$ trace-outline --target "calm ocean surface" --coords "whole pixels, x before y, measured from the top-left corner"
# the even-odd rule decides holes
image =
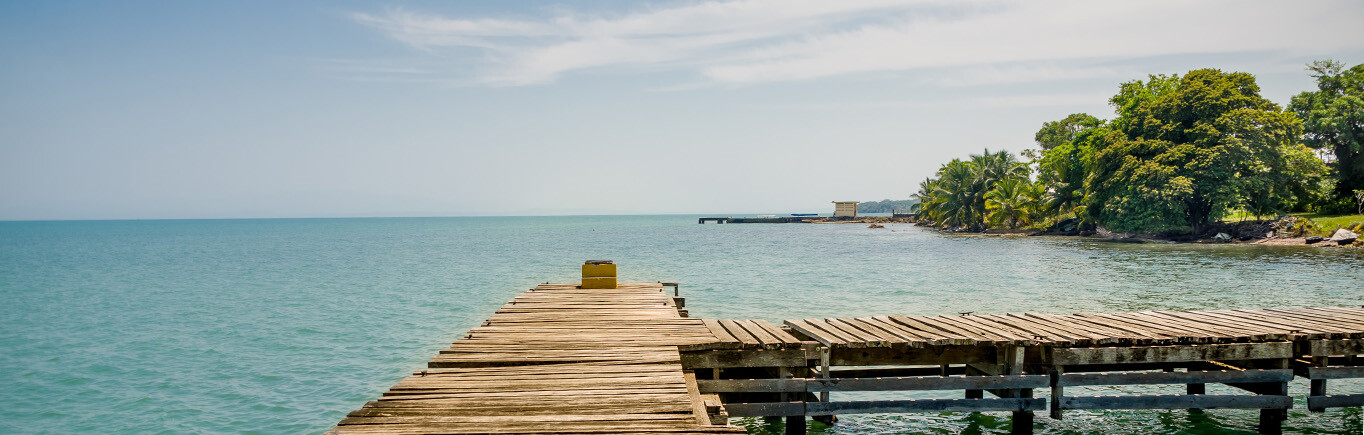
[[[516,294],[540,282],[575,282],[583,259],[615,259],[623,281],[678,281],[694,317],[770,319],[897,314],[1106,311],[1364,305],[1364,250],[1277,247],[1113,244],[1062,238],[1013,238],[942,235],[904,224],[873,231],[862,225],[697,225],[695,216],[545,217],[44,222],[0,222],[0,388],[6,400],[0,411],[0,433],[320,433],[415,369]],[[1038,415],[1040,433],[1186,433],[1249,432],[1255,428],[1256,411],[1216,411],[1193,415],[1185,411],[1071,412],[1059,423]],[[946,414],[846,416],[834,428],[811,427],[819,433],[1003,433],[1008,429],[1008,413]],[[1358,407],[1309,414],[1301,397],[1285,426],[1290,433],[1362,433]],[[758,418],[740,421],[759,433],[780,430]],[[1332,392],[1364,393],[1364,384],[1333,383]],[[1292,394],[1306,395],[1306,383],[1293,383]]]

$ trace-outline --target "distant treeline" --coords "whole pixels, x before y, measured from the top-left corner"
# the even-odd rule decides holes
[[[921,182],[914,198],[921,201],[920,221],[942,228],[978,230],[993,227],[1043,226],[1067,218],[1121,232],[1198,231],[1238,209],[1258,217],[1298,211],[1333,213],[1357,212],[1364,204],[1364,64],[1347,69],[1340,61],[1315,61],[1307,67],[1319,89],[1296,94],[1285,109],[1261,96],[1253,74],[1201,68],[1182,75],[1156,75],[1122,84],[1110,101],[1117,117],[1106,120],[1082,112],[1043,125],[1034,138],[1040,149],[1026,150],[1022,159],[1005,151],[987,152],[946,163],[933,176]]]
[[[903,200],[895,200],[885,199],[880,201],[875,201],[861,202],[858,206],[858,213],[892,213],[896,211],[907,212],[911,211],[918,201],[913,199]]]

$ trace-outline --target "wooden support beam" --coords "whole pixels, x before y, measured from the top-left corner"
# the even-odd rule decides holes
[[[931,390],[992,389],[1043,388],[1048,386],[1049,377],[1045,375],[1012,375],[1008,376],[989,376],[951,377],[933,376],[911,377],[802,379],[752,379],[730,380],[698,380],[698,385],[702,393],[773,393],[859,391],[908,391]]]
[[[1309,410],[1316,411],[1321,411],[1327,408],[1350,407],[1364,406],[1364,394],[1351,394],[1349,395],[1312,396],[1307,397],[1307,403]]]
[[[1358,355],[1364,354],[1364,339],[1342,339],[1340,340],[1313,340],[1308,342],[1308,348],[1307,355],[1312,356]]]
[[[1217,360],[1285,359],[1293,357],[1293,342],[1271,342],[1269,343],[1249,343],[1167,346],[1112,347],[1104,348],[1060,348],[1052,350],[1050,363],[1056,365],[1153,363],[1187,362]]]
[[[1049,405],[1051,419],[1061,420],[1063,416],[1062,410],[1059,404],[1060,398],[1064,396],[1064,384],[1060,381],[1064,375],[1064,366],[1053,366],[1050,373],[1049,380],[1051,391]]]
[[[1042,399],[1010,398],[1006,399],[936,399],[828,402],[808,402],[732,403],[725,406],[732,417],[787,416],[802,415],[826,415],[868,413],[958,412],[967,412],[1037,410],[1045,409],[1046,401]]]
[[[928,346],[917,348],[832,348],[831,365],[838,366],[874,366],[878,365],[893,366],[916,365],[971,364],[994,363],[996,358],[996,346]]]
[[[961,375],[965,374],[965,366],[949,366],[944,369],[942,365],[933,367],[914,367],[839,369],[831,370],[831,378],[865,378],[888,377],[929,376],[937,375],[942,376]]]
[[[809,361],[806,349],[751,349],[749,350],[718,350],[687,352],[681,353],[681,360],[683,367],[687,369],[708,368],[765,367],[805,367]]]
[[[1059,404],[1062,409],[1188,409],[1192,408],[1205,409],[1224,409],[1228,408],[1251,409],[1291,409],[1293,398],[1289,396],[1280,396],[1260,395],[1256,396],[1238,395],[1149,395],[1147,396],[1070,396],[1061,398]]]
[[[1061,374],[1059,381],[1062,386],[1125,385],[1219,383],[1242,382],[1288,382],[1294,377],[1291,369],[1275,369],[1271,370],[1216,371],[1162,372],[1122,373],[1077,373]]]
[[[1341,379],[1364,378],[1364,367],[1311,367],[1306,370],[1306,378],[1314,380]]]
[[[696,377],[694,371],[687,370],[683,372],[688,394],[696,422],[701,425],[707,425],[711,424],[709,414],[705,408],[705,404],[701,398]]]
[[[1014,345],[1006,348],[1001,364],[1007,366],[1007,374],[1022,377],[1025,367],[1026,347]],[[1011,427],[1011,433],[1017,435],[1029,435],[1033,433],[1034,412],[1030,409],[1020,409],[1012,412]],[[1020,388],[1013,391],[1012,397],[1031,400],[1033,393],[1032,388]],[[1035,399],[1039,402],[1045,402],[1040,399]]]

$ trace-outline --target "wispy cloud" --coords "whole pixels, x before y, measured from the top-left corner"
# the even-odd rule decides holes
[[[756,103],[749,106],[760,109],[804,110],[821,111],[877,110],[905,108],[960,109],[1069,107],[1104,105],[1111,95],[1106,93],[1065,93],[1061,94],[1031,94],[988,97],[883,100],[875,101],[789,103]]]
[[[1030,2],[917,0],[740,0],[714,1],[613,14],[589,14],[559,11],[537,19],[509,19],[494,17],[448,17],[405,10],[353,14],[354,19],[431,56],[457,60],[470,68],[459,68],[467,82],[500,87],[550,83],[566,73],[600,71],[688,71],[707,83],[734,84],[806,80],[842,75],[983,65],[969,74],[945,80],[943,84],[958,85],[1070,79],[1127,73],[1113,68],[1084,65],[1164,55],[1271,52],[1307,55],[1364,47],[1364,33],[1356,23],[1364,4],[1341,1],[1300,2],[1219,0],[1215,1],[1100,2],[1077,0],[1050,0]]]

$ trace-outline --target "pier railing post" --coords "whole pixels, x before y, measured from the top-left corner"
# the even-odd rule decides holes
[[[827,380],[831,378],[831,348],[823,345],[820,349],[820,378]],[[816,421],[829,425],[833,423],[835,419],[833,415],[820,415],[811,417]],[[831,400],[829,391],[821,391],[819,397],[820,402],[827,403]]]
[[[1005,361],[1007,365],[1006,372],[1010,375],[1023,375],[1024,369],[1025,347],[1014,345],[1006,347]],[[1012,411],[1012,434],[1033,434],[1034,411],[1026,410]],[[1033,392],[1032,388],[1015,389],[1011,395],[1017,398],[1032,398]]]
[[[1260,409],[1259,432],[1266,434],[1275,435],[1282,433],[1282,423],[1287,419],[1288,411],[1285,409]],[[1288,396],[1288,382],[1278,382],[1273,384],[1271,388],[1260,393],[1267,394]],[[1291,368],[1291,359],[1283,359],[1274,362],[1275,368],[1284,369]]]
[[[1053,365],[1050,375],[1050,383],[1051,393],[1049,405],[1049,412],[1050,418],[1057,420],[1061,420],[1063,416],[1062,410],[1060,404],[1060,400],[1064,395],[1064,388],[1060,383],[1060,379],[1064,371],[1064,366],[1058,365]]]

